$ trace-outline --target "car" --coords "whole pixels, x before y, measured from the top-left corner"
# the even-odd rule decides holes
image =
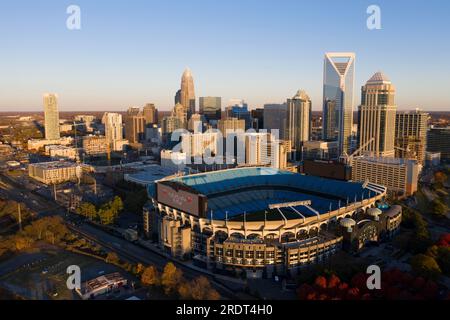
[[[99,271],[98,274],[99,275],[104,275],[105,273],[105,271],[101,270],[103,271]]]

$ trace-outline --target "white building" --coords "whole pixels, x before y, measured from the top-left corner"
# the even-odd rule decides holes
[[[112,151],[123,151],[124,145],[128,144],[128,141],[123,139],[123,130],[122,115],[117,113],[108,113],[108,112],[103,115],[102,122],[105,126],[105,135]]]
[[[187,154],[182,152],[175,152],[171,150],[161,150],[161,166],[164,168],[170,168],[182,171],[186,167],[187,159]]]
[[[51,157],[51,158],[62,159],[69,159],[73,160],[77,159],[78,155],[78,153],[77,149],[78,148],[59,145],[49,145],[45,146],[45,154]]]

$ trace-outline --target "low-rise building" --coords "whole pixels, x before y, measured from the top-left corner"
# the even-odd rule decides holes
[[[80,289],[76,289],[76,291],[83,300],[91,299],[97,296],[108,293],[115,290],[119,289],[127,284],[127,279],[123,277],[120,273],[116,272],[111,274],[103,275],[94,279],[89,280],[82,284]]]
[[[47,185],[63,183],[64,182],[74,180],[81,177],[82,171],[84,165],[66,161],[52,161],[54,162],[33,163],[28,166],[29,172],[29,176],[34,179]]]
[[[66,146],[60,145],[48,145],[46,146],[45,147],[45,154],[49,156],[54,159],[67,159],[74,160],[78,158],[78,152],[77,148],[73,147]]]
[[[71,137],[63,137],[59,139],[32,139],[28,140],[28,150],[38,150],[45,147],[47,145],[70,145],[72,144],[74,139]]]
[[[84,152],[88,155],[98,156],[99,155],[103,155],[107,154],[108,150],[107,145],[107,140],[105,136],[84,136],[83,139],[82,145]]]

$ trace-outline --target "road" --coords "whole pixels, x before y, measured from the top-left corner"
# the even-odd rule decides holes
[[[67,223],[68,227],[74,232],[83,237],[111,251],[115,252],[123,259],[132,263],[141,263],[145,265],[154,265],[162,272],[168,260],[168,258],[155,252],[136,245],[122,238],[113,235],[89,224],[83,223],[77,226]],[[47,199],[24,188],[19,188],[15,182],[10,178],[0,174],[0,196],[20,202],[24,203],[31,209],[37,213],[39,217],[58,215],[64,218],[67,222],[68,218],[66,209]],[[202,275],[208,278],[214,288],[225,298],[235,298],[234,292],[217,283],[212,276],[192,269],[175,261],[171,261],[183,272],[184,276],[189,280]]]

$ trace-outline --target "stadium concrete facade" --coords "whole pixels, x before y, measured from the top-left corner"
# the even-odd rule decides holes
[[[219,273],[245,273],[250,277],[281,275],[296,272],[306,266],[324,261],[339,250],[358,250],[370,241],[380,241],[390,237],[398,230],[401,220],[401,206],[390,206],[385,203],[386,187],[370,183],[359,183],[331,180],[263,167],[251,167],[165,178],[149,185],[148,190],[150,201],[144,209],[144,229],[161,247],[174,256],[193,260],[197,264]]]

